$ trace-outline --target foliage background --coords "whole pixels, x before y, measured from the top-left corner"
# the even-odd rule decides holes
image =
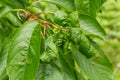
[[[114,74],[114,78],[112,79],[116,80],[120,80],[120,0],[109,0],[102,6],[102,10],[101,13],[99,13],[97,18],[98,20],[102,25],[107,33],[108,36],[107,43],[102,41],[97,40],[99,45],[100,45],[108,57],[114,65],[115,69]]]

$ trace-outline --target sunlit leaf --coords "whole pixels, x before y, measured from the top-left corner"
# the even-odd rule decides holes
[[[10,80],[34,80],[38,69],[40,54],[40,26],[37,25],[40,24],[36,21],[28,21],[20,27],[17,32],[14,36],[11,44],[8,51],[7,64],[7,72]]]

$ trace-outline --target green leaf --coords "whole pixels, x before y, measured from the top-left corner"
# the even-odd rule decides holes
[[[4,31],[6,35],[10,35],[10,34],[15,28],[16,27],[12,24],[11,23],[8,19],[4,17],[5,18],[0,18],[0,21]]]
[[[24,7],[25,6],[29,4],[29,0],[20,0],[23,5],[24,3]]]
[[[62,67],[64,74],[64,80],[76,80],[75,74],[74,71],[74,60],[73,60],[71,55],[70,54],[66,55],[62,55],[61,53],[60,57],[60,61],[62,65]]]
[[[105,1],[106,0],[75,0],[75,5],[77,10],[82,14],[86,14],[91,16],[96,17],[96,13],[97,13],[101,6]]]
[[[100,57],[95,58],[97,57],[92,58],[96,61],[96,62],[104,65],[109,67],[112,71],[113,70],[113,66],[110,62],[107,57],[104,53],[100,48],[94,41],[90,40],[91,44],[95,47],[98,52],[100,56]]]
[[[28,10],[33,13],[36,14],[42,12],[41,9],[33,6],[34,7],[28,6],[27,9]]]
[[[5,38],[5,35],[2,29],[0,27],[0,53],[1,51],[2,44]]]
[[[67,13],[63,12],[65,11],[58,10],[57,12],[56,10],[54,17],[56,18],[54,19],[56,23],[61,24],[59,23],[63,23],[64,20],[65,22],[65,18],[66,20],[68,16]]]
[[[61,55],[60,59],[53,61],[52,61],[48,63],[42,63],[40,64],[37,76],[37,80],[77,80],[75,79],[74,66],[74,60],[71,59],[71,55],[67,55],[63,57]]]
[[[67,14],[63,11],[59,11],[61,10],[55,12],[55,18],[59,20],[63,20],[67,18]]]
[[[7,75],[6,72],[6,66],[7,54],[9,43],[9,41],[4,39],[6,38],[6,36],[0,27],[0,80],[5,80]]]
[[[63,72],[61,68],[61,65],[59,60],[54,60],[56,61],[53,61],[49,63],[41,63],[39,69],[38,75],[37,76],[37,80],[64,80],[63,76],[64,78],[64,76]]]
[[[60,58],[56,60],[52,61],[48,63],[41,63],[39,67],[39,70],[37,76],[37,80],[77,80],[75,79],[74,66],[74,61],[75,60],[71,59],[71,55],[64,55],[66,56],[60,55]]]
[[[37,24],[40,24],[36,21],[31,21],[33,20],[29,21],[28,21],[21,26],[17,31],[17,32],[13,37],[11,41],[12,42],[10,46],[8,51],[7,64],[7,73],[9,77],[10,80],[35,80],[35,78],[38,68],[39,64],[40,52],[40,43],[41,39],[39,38],[41,38],[40,31],[40,27],[42,27]]]
[[[0,18],[10,11],[12,9],[10,7],[6,6],[1,6],[0,9]]]
[[[74,7],[74,2],[73,4],[74,0],[43,0],[54,4],[55,4],[62,7],[68,11],[70,11],[70,12],[76,9]]]
[[[0,55],[0,80],[5,80],[7,78],[6,65],[7,57],[8,49],[10,45],[10,42],[11,38],[10,37],[6,40],[5,41],[2,47]]]
[[[82,14],[79,15],[80,21],[80,28],[84,30],[84,34],[85,33],[88,35],[93,35],[98,37],[104,40],[105,40],[106,36],[106,34],[104,30],[100,25],[97,20],[89,16]]]
[[[45,42],[45,47],[46,49],[45,50],[40,57],[40,59],[44,62],[50,62],[50,61],[55,59],[59,57],[57,56],[59,56],[57,47],[53,41],[53,36],[49,36]]]
[[[72,12],[70,15],[69,13],[68,20],[70,21],[69,24],[71,24],[72,27],[77,26],[79,26],[79,20],[78,13],[79,12],[76,11]]]
[[[52,36],[48,37],[48,39],[46,40],[46,44],[53,52],[57,54],[58,52],[57,48],[54,42],[53,41],[53,36]]]
[[[10,36],[6,37],[7,38],[2,41],[2,43],[1,48],[2,46],[0,54],[0,80],[6,80],[4,79],[8,78],[6,70],[6,66],[7,62],[6,64],[7,61],[8,49],[10,46],[11,42],[10,42],[12,39],[13,35],[17,34],[16,33],[16,29]],[[5,36],[4,35],[4,37],[5,37]]]
[[[100,63],[94,60],[89,60],[82,55],[79,51],[76,46],[72,45],[71,47],[72,49],[71,48],[72,52],[72,53],[74,57],[74,58],[76,61],[82,74],[86,76],[86,78],[90,79],[91,80],[112,80],[112,75],[113,69],[112,71],[111,66],[104,65],[105,63],[104,62]],[[101,57],[100,59],[102,59]],[[108,61],[107,63],[109,63]]]
[[[15,25],[13,26],[20,26],[21,24],[20,20],[16,17],[18,16],[16,16],[12,13],[8,13],[6,16],[9,21],[13,24]]]
[[[11,7],[16,8],[24,8],[24,5],[21,1],[23,0],[18,1],[20,0],[4,0],[4,2],[5,2],[11,6]]]

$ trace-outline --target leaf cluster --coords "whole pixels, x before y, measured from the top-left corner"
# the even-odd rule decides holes
[[[97,38],[105,40],[106,33],[105,32],[96,19],[96,13],[100,11],[100,6],[106,1],[104,0],[49,0],[5,0],[1,0],[0,3],[0,80],[112,80],[112,74],[113,70],[112,65],[97,44],[92,39]]]

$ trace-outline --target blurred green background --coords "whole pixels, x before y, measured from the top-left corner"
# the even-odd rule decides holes
[[[120,0],[107,0],[107,2],[105,2],[101,8],[102,8],[102,12],[101,10],[99,14],[98,12],[98,16],[97,18],[98,20],[101,24],[105,30],[107,34],[107,40],[106,42],[100,41],[102,40],[97,40],[98,43],[106,54],[110,60],[112,62],[115,69],[114,68],[114,73],[113,80],[120,80]]]

